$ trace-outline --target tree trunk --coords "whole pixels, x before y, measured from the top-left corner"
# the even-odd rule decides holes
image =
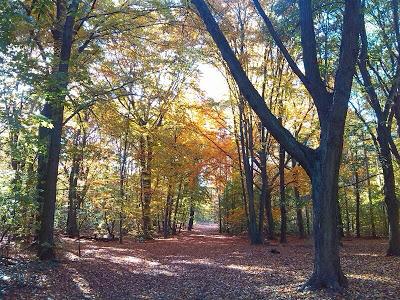
[[[262,145],[260,152],[259,150],[259,155],[261,174],[261,187],[259,203],[259,211],[258,230],[258,234],[262,244],[263,241],[264,223],[265,208],[267,195],[268,183],[267,164],[266,141],[266,135],[264,127],[260,124],[261,145]]]
[[[119,244],[122,244],[123,242],[123,215],[121,211],[119,214]]]
[[[149,136],[146,137],[142,136],[140,138],[140,153],[141,175],[141,191],[142,213],[142,225],[143,237],[146,239],[152,239],[151,230],[152,230],[151,217],[151,207],[150,209],[152,195],[151,180],[151,172],[152,170],[151,166],[152,158],[152,142]]]
[[[297,222],[298,232],[300,238],[304,238],[305,237],[304,226],[303,216],[302,207],[300,201],[300,194],[298,188],[298,175],[296,170],[293,170],[294,173],[294,193],[296,205],[296,218]],[[294,158],[292,158],[292,168],[294,169],[295,168],[297,164]]]
[[[345,209],[346,219],[346,235],[349,236],[350,236],[350,222],[351,224],[350,218],[349,205],[347,195],[345,190],[344,192]]]
[[[395,103],[393,107],[394,112],[394,116],[396,120],[397,126],[397,134],[400,139],[400,94],[395,97]]]
[[[271,112],[249,79],[235,55],[204,0],[192,0],[212,37],[219,49],[233,76],[243,96],[260,118],[263,124],[286,150],[297,160],[311,177],[313,194],[315,259],[313,274],[302,289],[311,289],[326,288],[334,290],[341,290],[347,282],[340,266],[337,231],[337,203],[338,177],[343,144],[344,127],[358,53],[359,25],[360,1],[345,1],[339,62],[335,80],[333,93],[328,92],[320,77],[317,59],[311,1],[299,1],[300,8],[303,56],[305,75],[298,67],[287,51],[273,28],[272,24],[261,7],[259,1],[253,0],[254,4],[276,43],[284,53],[292,69],[302,81],[312,96],[318,112],[321,131],[320,145],[317,150],[312,150],[298,143],[295,139],[286,129],[281,126],[276,118]]]
[[[240,98],[239,108],[240,116],[240,141],[243,160],[243,166],[245,177],[246,188],[245,192],[246,192],[248,201],[249,217],[249,224],[248,228],[251,244],[261,244],[262,242],[261,238],[258,231],[257,222],[254,199],[253,168],[252,164],[253,152],[252,125],[250,120],[246,117],[244,109],[244,102],[242,98]]]
[[[280,236],[280,243],[286,243],[287,241],[286,233],[287,231],[287,214],[286,207],[285,186],[285,177],[284,173],[285,163],[285,151],[282,145],[280,145],[279,152],[279,171],[280,193],[280,213],[281,217]]]
[[[70,237],[77,237],[78,235],[77,210],[78,207],[77,186],[79,170],[79,164],[74,156],[72,167],[70,172],[69,181],[69,187],[68,200],[69,198],[68,209],[67,223],[66,234]]]
[[[69,178],[68,209],[67,223],[66,234],[70,237],[77,237],[79,232],[77,219],[78,199],[77,189],[79,173],[80,173],[80,168],[81,158],[83,159],[82,155],[78,154],[78,150],[80,135],[80,130],[78,130],[75,137],[74,142],[73,152],[72,165]]]
[[[389,226],[389,247],[387,251],[387,255],[394,256],[400,256],[400,240],[399,217],[399,205],[396,197],[395,180],[392,159],[391,153],[387,136],[387,131],[385,127],[380,122],[378,125],[378,141],[381,149],[380,154],[380,160],[383,171],[384,183],[384,194]]]
[[[54,247],[54,219],[57,190],[58,168],[60,152],[64,110],[64,103],[67,91],[69,81],[68,77],[69,73],[69,62],[71,54],[74,32],[75,16],[79,6],[80,0],[73,0],[67,8],[65,3],[59,6],[58,17],[55,25],[52,31],[55,46],[54,52],[58,57],[58,68],[55,68],[50,79],[49,98],[45,104],[42,112],[44,116],[50,119],[53,127],[51,129],[40,127],[39,132],[39,140],[45,143],[47,152],[39,159],[38,168],[38,196],[40,227],[38,233],[38,257],[42,260],[47,260],[55,258]]]
[[[275,238],[274,231],[274,223],[272,209],[272,205],[271,188],[268,186],[267,185],[266,191],[266,195],[265,206],[267,222],[267,237],[269,240],[273,240]]]
[[[182,179],[179,184],[178,193],[177,198],[175,204],[173,220],[172,230],[172,234],[175,235],[176,235],[177,219],[177,215],[179,208],[180,201],[182,190]]]
[[[373,205],[372,200],[372,192],[370,176],[369,167],[369,160],[367,152],[366,144],[364,142],[363,146],[364,154],[365,170],[366,168],[367,185],[368,195],[369,207],[370,227],[371,225],[370,232],[371,235],[374,239],[376,236],[376,229],[375,222]]]
[[[191,231],[193,229],[194,217],[194,213],[195,213],[193,208],[191,205],[190,210],[189,218],[188,227],[188,231]]]
[[[360,238],[360,203],[360,196],[359,177],[358,172],[356,169],[354,173],[355,185],[355,189],[356,207],[356,217],[355,215],[356,221],[356,237],[359,238]]]
[[[313,274],[304,287],[311,290],[326,288],[333,290],[340,290],[347,285],[347,281],[341,269],[338,245],[339,245],[337,226],[337,185],[339,166],[338,161],[340,157],[340,148],[326,146],[319,151],[325,152],[325,159],[318,162],[316,167],[312,176],[313,219],[313,228],[315,253]]]
[[[311,233],[311,228],[310,219],[308,206],[305,207],[306,219],[307,235],[310,235]]]
[[[218,195],[218,211],[219,227],[219,233],[221,234],[223,232],[222,223],[222,219],[221,202],[221,195]]]
[[[170,232],[170,217],[169,219],[171,208],[172,210],[172,198],[173,200],[172,193],[172,188],[171,184],[169,184],[168,189],[167,196],[164,213],[163,232],[163,237],[166,238],[169,236]]]
[[[295,186],[294,191],[296,202],[297,207],[296,210],[296,217],[298,230],[298,234],[300,238],[304,238],[305,236],[304,226],[303,215],[302,207],[299,205],[300,199],[300,197],[298,189]]]
[[[342,213],[339,201],[338,202],[337,206],[338,208],[337,212],[338,226],[338,230],[339,238],[345,237],[344,236],[343,221],[342,217]]]
[[[54,250],[54,241],[53,237],[54,233],[54,223],[55,207],[57,191],[58,168],[61,145],[62,125],[63,117],[63,107],[53,107],[52,118],[52,123],[53,127],[51,130],[47,157],[47,161],[45,164],[47,168],[43,169],[40,166],[40,171],[46,172],[46,175],[39,174],[39,178],[45,180],[40,185],[45,189],[39,194],[41,207],[40,214],[40,225],[38,241],[39,241],[38,254],[39,259],[44,260],[54,259],[55,255]]]

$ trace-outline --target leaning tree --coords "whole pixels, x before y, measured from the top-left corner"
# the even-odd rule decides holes
[[[326,288],[334,290],[339,290],[346,286],[347,281],[341,269],[338,244],[337,223],[337,208],[338,177],[343,145],[344,129],[359,47],[358,39],[359,35],[359,18],[361,5],[359,0],[346,0],[343,11],[343,20],[340,44],[340,50],[333,87],[329,87],[321,77],[317,54],[317,46],[313,15],[312,0],[302,0],[298,1],[304,72],[296,63],[284,45],[278,33],[258,0],[253,0],[254,5],[275,43],[285,57],[286,61],[308,91],[317,109],[320,126],[320,142],[318,148],[314,149],[300,143],[288,130],[283,127],[267,106],[264,100],[249,79],[204,0],[191,0],[199,14],[230,70],[243,96],[258,116],[264,125],[274,137],[285,149],[305,169],[311,180],[312,185],[314,240],[315,253],[313,274],[309,280],[304,284],[303,289],[313,289]]]

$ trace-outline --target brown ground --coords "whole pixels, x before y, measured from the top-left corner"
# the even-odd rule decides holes
[[[65,248],[69,248],[73,252],[65,252],[59,262],[43,263],[21,259],[6,263],[0,261],[0,299],[80,299],[319,299],[335,298],[340,299],[400,299],[400,258],[385,257],[386,240],[345,240],[342,250],[342,266],[349,280],[349,287],[343,295],[334,295],[323,292],[305,293],[296,291],[311,272],[312,264],[312,242],[290,239],[287,245],[270,244],[262,246],[250,246],[245,237],[231,237],[217,234],[214,226],[200,225],[191,233],[186,232],[176,237],[165,240],[161,239],[143,243],[130,240],[121,245],[116,242],[106,242],[82,241],[82,257],[76,257],[77,248],[75,240],[63,239]],[[281,254],[274,254],[270,252],[273,248],[279,250]]]

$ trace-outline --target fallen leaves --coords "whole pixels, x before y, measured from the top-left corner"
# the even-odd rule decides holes
[[[82,257],[76,257],[76,245],[74,240],[64,239],[65,250],[59,263],[41,263],[22,258],[13,264],[0,263],[0,291],[5,299],[247,299],[397,299],[400,288],[400,258],[384,256],[386,245],[385,240],[344,240],[341,248],[343,269],[349,280],[349,288],[341,295],[333,295],[323,291],[308,293],[298,291],[298,287],[305,281],[312,271],[312,242],[307,240],[290,239],[288,244],[280,245],[275,241],[262,246],[250,246],[246,237],[232,237],[215,234],[214,228],[200,226],[198,230],[165,240],[158,239],[144,243],[128,240],[123,244],[86,241],[82,244]],[[271,254],[273,248],[279,253]]]

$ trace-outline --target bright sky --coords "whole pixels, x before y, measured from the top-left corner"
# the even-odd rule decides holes
[[[224,77],[218,69],[213,66],[209,64],[203,64],[198,67],[201,73],[200,82],[200,88],[204,91],[206,96],[212,98],[217,101],[227,98],[229,89]]]

